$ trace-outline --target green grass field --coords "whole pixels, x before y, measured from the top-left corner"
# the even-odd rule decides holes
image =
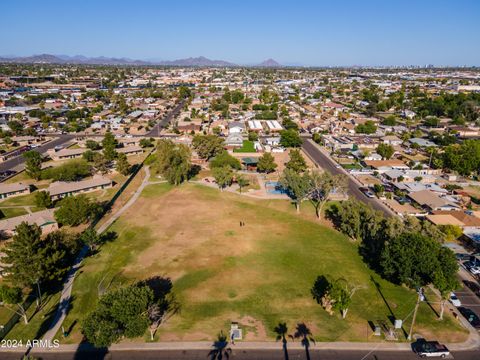
[[[279,321],[286,321],[291,329],[300,321],[305,321],[318,341],[374,341],[368,328],[368,320],[388,320],[389,315],[404,319],[411,313],[417,295],[408,289],[388,283],[366,267],[358,254],[357,246],[335,230],[321,225],[308,214],[297,215],[287,201],[270,201],[256,200],[198,185],[188,184],[175,188],[165,184],[147,186],[139,200],[109,229],[118,233],[118,238],[104,245],[98,254],[86,260],[74,283],[72,308],[64,324],[65,328],[72,328],[72,333],[64,342],[71,343],[81,341],[80,324],[82,319],[95,305],[100,290],[104,291],[155,275],[167,276],[173,280],[175,294],[181,306],[180,312],[163,324],[157,334],[157,338],[164,341],[185,340],[211,340],[221,329],[228,330],[231,321],[237,321],[244,330],[246,340],[274,340],[273,328]],[[311,298],[310,289],[317,275],[327,275],[344,278],[360,288],[355,294],[347,318],[343,321],[339,315],[330,316]],[[463,341],[467,332],[448,314],[441,323],[428,305],[421,303],[415,332],[442,341]],[[240,227],[238,221],[245,221],[246,227]],[[408,330],[409,322],[407,318],[404,328]]]
[[[244,139],[242,147],[235,149],[234,148],[234,152],[239,153],[252,153],[256,152],[253,141],[245,140]]]

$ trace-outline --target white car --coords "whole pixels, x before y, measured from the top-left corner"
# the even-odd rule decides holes
[[[480,275],[480,266],[474,266],[469,269],[472,274],[475,275]]]
[[[461,302],[458,298],[455,293],[451,292],[449,299],[449,300],[455,307],[459,307],[461,306]]]

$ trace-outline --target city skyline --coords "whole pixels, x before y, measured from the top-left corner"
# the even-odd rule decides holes
[[[97,3],[90,1],[65,6],[61,2],[53,1],[12,3],[4,6],[4,20],[0,25],[0,30],[8,35],[3,40],[0,56],[30,56],[36,54],[102,56],[150,61],[171,60],[201,56],[242,65],[253,65],[271,57],[283,65],[322,66],[400,66],[432,64],[436,66],[474,66],[480,64],[480,50],[474,45],[480,31],[480,25],[473,18],[480,8],[477,2],[467,0],[454,3],[448,1],[394,2],[372,1],[360,4],[352,1],[344,1],[334,4],[303,1],[294,5],[287,2],[265,2],[258,4],[249,1],[227,6],[217,1],[199,4],[187,1],[180,4],[160,4],[150,1],[137,1],[134,7],[127,1]]]

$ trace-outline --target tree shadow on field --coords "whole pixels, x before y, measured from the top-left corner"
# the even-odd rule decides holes
[[[388,317],[392,324],[394,324],[394,323],[397,318],[391,307],[388,302],[383,293],[381,289],[381,285],[375,280],[373,276],[370,276],[370,279],[374,285],[378,293],[384,302],[390,314]],[[402,330],[405,336],[406,337],[407,337],[407,333],[402,324]]]

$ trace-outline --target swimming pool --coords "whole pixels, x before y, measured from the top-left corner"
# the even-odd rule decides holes
[[[265,183],[265,185],[267,193],[272,194],[276,194],[278,195],[283,194],[287,194],[287,190],[282,187],[277,181],[269,181]]]

